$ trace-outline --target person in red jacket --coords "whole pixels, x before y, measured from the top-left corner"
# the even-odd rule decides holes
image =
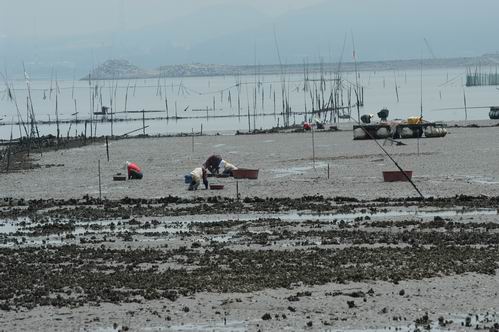
[[[127,161],[126,162],[126,166],[128,175],[128,179],[141,179],[143,178],[143,174],[141,169],[137,164]]]

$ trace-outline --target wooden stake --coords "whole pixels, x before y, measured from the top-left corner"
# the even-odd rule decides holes
[[[465,120],[465,125],[467,121],[467,105],[465,91],[463,87],[464,106]]]
[[[143,134],[145,137],[145,127],[146,129],[145,124],[145,112],[143,109],[142,113],[142,117],[143,127],[142,125],[143,129]]]
[[[240,199],[240,197],[239,190],[238,181],[236,181],[236,198],[239,202]]]
[[[105,140],[106,144],[106,148],[107,160],[109,163],[109,148],[108,141],[108,137],[106,136]]]
[[[102,197],[101,192],[101,173],[100,162],[100,158],[98,161],[98,175],[99,191],[99,199],[100,201]]]
[[[12,133],[12,124],[11,126],[11,130],[9,143],[7,151],[7,165],[6,172],[8,173],[10,168],[10,164],[11,150],[13,134]]]
[[[192,153],[194,153],[194,132],[192,127],[191,129],[192,133],[191,138],[192,136]]]
[[[110,131],[111,129],[111,137],[115,136],[114,135],[113,126],[113,116],[114,110],[111,110],[111,121],[110,126],[111,124],[110,128],[111,127]]]
[[[315,170],[315,144],[314,133],[313,124],[311,127],[312,139],[312,143],[313,159],[313,166]]]

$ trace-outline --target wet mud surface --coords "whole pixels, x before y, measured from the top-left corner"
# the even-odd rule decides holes
[[[445,313],[434,311],[426,315],[419,310],[431,307],[433,293],[421,294],[429,283],[457,278],[455,287],[464,287],[465,291],[458,291],[442,286],[441,296],[461,296],[468,291],[469,278],[492,284],[489,295],[497,294],[497,275],[499,259],[499,197],[460,196],[422,200],[414,198],[362,200],[357,198],[312,196],[297,198],[246,198],[241,200],[219,197],[199,197],[190,199],[172,196],[150,199],[101,200],[89,197],[64,200],[51,199],[25,200],[14,198],[2,199],[0,209],[0,308],[10,327],[28,327],[33,312],[68,310],[81,319],[79,324],[91,330],[115,326],[119,329],[153,326],[174,330],[198,329],[245,330],[272,329],[379,328],[390,326],[408,329],[466,328],[468,313],[457,306]],[[497,323],[495,302],[486,297],[469,302],[475,309],[469,324],[485,331]],[[133,314],[147,307],[152,309],[145,315],[154,317],[133,326]],[[104,318],[93,312],[94,321],[87,318],[94,309],[102,306],[111,311]],[[419,305],[401,314],[399,309],[412,299]],[[227,311],[237,313],[237,320],[228,319]],[[326,308],[342,308],[333,316]],[[122,313],[114,306],[124,306],[131,310]],[[249,299],[259,299],[254,307],[248,304]],[[26,319],[26,325],[15,323],[18,318]],[[398,301],[396,307],[390,307],[389,302]]]
[[[252,135],[195,136],[192,151],[192,137],[154,137],[119,140],[109,140],[109,162],[107,158],[105,142],[101,141],[80,147],[32,154],[34,169],[22,170],[0,175],[1,197],[12,197],[28,199],[81,197],[87,194],[94,197],[99,196],[98,159],[101,164],[101,197],[120,199],[126,196],[136,198],[153,198],[171,195],[188,198],[213,196],[214,192],[209,190],[188,191],[183,177],[204,162],[208,156],[215,153],[239,167],[260,169],[258,180],[209,179],[210,183],[224,185],[225,189],[214,193],[225,197],[235,198],[238,190],[241,197],[292,197],[313,196],[318,194],[330,197],[341,196],[371,199],[378,197],[399,197],[418,196],[411,184],[402,182],[388,183],[383,182],[382,171],[396,170],[395,166],[372,141],[353,141],[351,129],[335,132],[317,132],[315,136],[315,164],[311,133],[283,133]],[[404,169],[413,171],[413,180],[426,197],[447,197],[461,194],[499,196],[499,168],[493,166],[499,164],[499,127],[469,128],[450,128],[447,137],[435,139],[404,139],[405,146],[390,145],[387,141],[384,147]],[[113,175],[122,171],[125,160],[134,161],[143,169],[144,177],[141,181],[112,181]]]
[[[444,139],[421,139],[418,154],[415,140],[405,140],[406,146],[384,145],[404,168],[414,171],[413,179],[426,198],[421,200],[408,183],[384,183],[380,172],[394,168],[372,142],[354,142],[350,131],[316,133],[314,162],[309,133],[195,137],[193,153],[191,137],[145,138],[110,141],[110,161],[103,142],[31,155],[26,164],[0,176],[0,330],[102,331],[149,330],[188,331],[329,330],[333,331],[394,329],[401,331],[428,330],[440,331],[497,330],[499,305],[499,214],[499,152],[497,127],[479,128],[451,128]],[[183,177],[213,152],[240,166],[260,169],[258,180],[210,179],[210,183],[225,184],[225,190],[188,192]],[[112,175],[122,170],[124,160],[133,160],[145,169],[143,181],[112,182]],[[101,161],[102,199],[99,199],[97,160]]]

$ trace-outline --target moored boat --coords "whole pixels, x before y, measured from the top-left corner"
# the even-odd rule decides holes
[[[492,106],[494,107],[490,107],[489,116],[489,118],[495,120],[499,119],[499,107],[497,106]]]

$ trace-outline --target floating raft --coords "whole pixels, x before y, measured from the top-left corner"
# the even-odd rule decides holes
[[[495,119],[499,119],[499,107],[495,106],[494,107],[490,107],[489,116],[489,118],[495,120]]]
[[[353,140],[376,139],[382,139],[391,138],[395,139],[404,138],[421,138],[423,135],[428,138],[444,137],[447,133],[447,125],[443,123],[427,122],[417,124],[413,124],[406,122],[380,122],[382,123],[354,125],[353,128]]]

